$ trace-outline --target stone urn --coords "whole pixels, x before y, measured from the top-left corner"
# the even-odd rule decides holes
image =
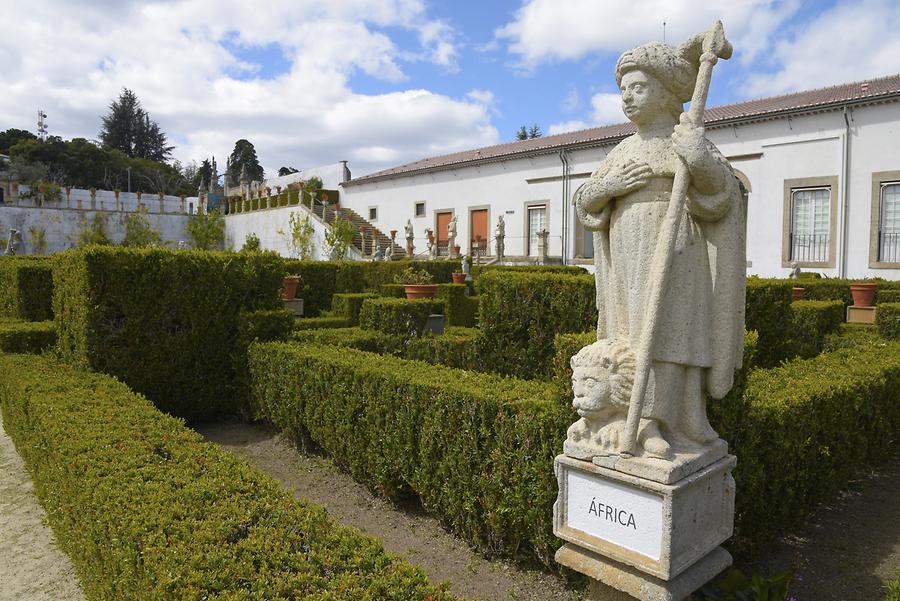
[[[792,301],[802,300],[804,296],[805,292],[805,288],[801,287],[792,287]]]
[[[877,289],[877,285],[873,283],[859,283],[855,284],[851,284],[850,288],[853,299],[853,305],[860,307],[870,307],[874,306],[874,300]]]
[[[404,286],[406,297],[407,299],[411,299],[434,298],[437,290],[438,284],[405,284]]]
[[[291,300],[295,298],[299,287],[300,277],[296,275],[290,275],[283,278],[282,298],[285,300]]]

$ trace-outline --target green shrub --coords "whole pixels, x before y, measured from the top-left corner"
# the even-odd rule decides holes
[[[272,310],[246,311],[239,313],[237,325],[237,336],[232,355],[232,363],[234,371],[235,393],[240,400],[239,409],[244,417],[254,414],[249,393],[249,379],[247,367],[247,350],[253,341],[283,341],[288,339],[292,332],[296,317],[292,311],[284,309],[274,309]]]
[[[33,321],[43,321],[54,319],[51,304],[53,285],[52,280],[52,263],[50,257],[10,256],[0,256],[0,317],[7,317]]]
[[[0,356],[0,397],[4,426],[22,455],[61,549],[72,559],[87,599],[389,599],[398,601],[445,600],[451,596],[428,583],[422,571],[385,552],[378,541],[332,521],[321,506],[296,500],[273,480],[234,456],[205,441],[177,420],[157,412],[147,400],[109,376],[77,370],[44,357]]]
[[[597,319],[595,285],[593,276],[527,272],[497,269],[484,273],[480,279],[480,299],[479,326],[482,334],[477,343],[479,359],[487,370],[524,378],[550,377],[555,335],[559,334],[584,331],[595,328]]]
[[[813,357],[821,352],[826,336],[839,329],[841,325],[845,320],[845,304],[839,300],[824,301],[808,300],[795,301],[791,304],[792,318],[791,336],[790,343],[792,355],[806,358]]]
[[[0,318],[0,353],[39,353],[55,344],[56,340],[56,329],[53,321],[33,322],[4,318]]]
[[[279,296],[283,271],[282,259],[273,253],[221,253],[102,247],[88,247],[56,255],[54,274],[54,311],[57,317],[58,347],[62,358],[117,377],[152,400],[163,410],[188,419],[204,418],[241,411],[234,388],[233,354],[238,333],[238,312],[281,307]]]
[[[826,336],[822,346],[822,352],[832,352],[838,349],[852,347],[860,345],[871,345],[877,343],[884,343],[884,341],[879,335],[875,324],[843,323],[838,329]]]
[[[336,328],[345,328],[349,327],[349,323],[346,318],[337,316],[323,316],[319,317],[306,317],[298,319],[294,322],[294,331],[310,330]]]
[[[900,303],[882,303],[877,307],[876,314],[876,323],[879,335],[887,339],[900,339]]]
[[[424,361],[428,363],[450,367],[480,371],[475,355],[474,344],[477,333],[476,329],[470,328],[447,326],[443,335],[437,336],[428,334],[412,338],[400,335],[390,335],[374,330],[365,330],[358,327],[299,331],[293,334],[292,341],[302,344],[311,344],[353,348],[358,350],[381,354],[388,354],[407,359]]]
[[[332,298],[332,314],[337,317],[343,317],[347,322],[349,326],[355,326],[359,325],[359,318],[360,310],[364,301],[368,299],[378,298],[378,295],[370,293],[335,293]]]
[[[579,350],[597,341],[596,329],[591,331],[579,333],[558,334],[554,341],[554,353],[551,368],[551,379],[559,384],[561,391],[566,402],[570,401],[572,382],[571,383],[572,372],[570,360]]]
[[[379,285],[379,291],[382,296],[400,298],[406,298],[405,289],[404,284],[388,283]]]
[[[745,329],[757,331],[759,338],[759,347],[757,355],[757,363],[763,367],[773,367],[793,353],[790,343],[792,316],[791,308],[793,280],[764,279],[752,277],[747,279],[745,311]]]
[[[382,284],[392,283],[397,274],[410,266],[427,271],[433,275],[437,283],[451,282],[451,273],[458,270],[460,266],[459,261],[385,261],[372,262],[352,261],[308,261],[286,260],[286,272],[300,275],[301,279],[297,297],[304,299],[304,312],[311,317],[317,317],[321,311],[331,308],[333,293],[356,293],[379,289]]]
[[[436,298],[443,301],[446,313],[447,325],[466,327],[474,327],[477,310],[477,306],[476,302],[472,302],[466,294],[469,287],[465,284],[439,284],[435,297]]]
[[[876,304],[887,303],[896,303],[900,302],[900,289],[878,289],[876,299]]]
[[[499,271],[508,272],[543,274],[570,275],[584,275],[588,273],[584,268],[577,266],[549,265],[494,265],[473,265],[471,268],[471,273],[476,290],[480,290],[480,279],[482,275]]]
[[[799,525],[816,505],[828,499],[864,468],[884,460],[897,449],[897,433],[900,429],[900,343],[857,344],[812,358],[795,360],[773,369],[751,371],[743,396],[730,396],[719,403],[711,403],[711,422],[740,459],[734,475],[739,493],[736,498],[736,536],[744,543],[760,543]]]
[[[420,336],[424,332],[429,315],[436,313],[444,313],[444,302],[427,299],[405,299],[386,297],[364,300],[360,313],[360,328],[380,331],[385,333],[411,337]]]
[[[415,492],[425,508],[455,533],[488,552],[535,559],[552,568],[554,552],[561,542],[552,535],[551,508],[557,493],[552,461],[575,414],[555,401],[554,385],[448,368],[345,348],[277,343],[252,344],[249,354],[253,393],[268,420],[299,444],[315,443],[331,454],[337,464],[373,489],[394,499]]]
[[[823,278],[817,279],[790,280],[792,285],[804,288],[804,295],[803,300],[822,300],[841,301],[844,307],[852,305],[852,296],[850,289],[851,280],[834,278]]]

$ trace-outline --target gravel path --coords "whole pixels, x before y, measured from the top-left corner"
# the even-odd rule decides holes
[[[45,513],[34,495],[32,481],[11,440],[3,429],[0,418],[0,601],[80,601],[84,599],[69,558],[57,548],[52,532],[45,524]]]

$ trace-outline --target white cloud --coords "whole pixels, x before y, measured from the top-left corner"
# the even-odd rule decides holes
[[[573,85],[571,85],[561,105],[562,112],[573,112],[577,110],[581,107],[581,101],[578,89]]]
[[[717,19],[722,19],[727,35],[739,52],[757,53],[774,29],[798,9],[797,0],[780,3],[773,0],[737,0],[726,3],[699,3],[693,0],[527,0],[517,12],[513,20],[495,31],[495,38],[506,43],[510,53],[516,55],[519,67],[530,70],[542,62],[579,59],[591,53],[617,52],[662,37],[662,22],[666,21],[666,39],[671,43],[678,43],[707,28]]]
[[[773,73],[757,73],[748,79],[743,91],[754,96],[777,94],[900,73],[900,38],[896,35],[900,26],[900,5],[890,0],[864,0],[858,2],[839,4],[806,23],[792,35],[779,40],[772,51],[771,62],[775,67]]]
[[[464,98],[453,98],[423,90],[367,95],[353,91],[350,81],[356,72],[389,82],[405,82],[404,63],[409,60],[427,60],[445,70],[455,69],[458,52],[452,27],[429,18],[422,0],[347,0],[323,3],[310,0],[273,0],[262,6],[238,0],[211,0],[74,3],[60,0],[35,3],[11,3],[3,16],[18,25],[0,35],[0,62],[3,66],[4,93],[0,95],[0,125],[33,129],[34,114],[39,107],[49,114],[50,133],[64,137],[97,137],[101,115],[123,87],[130,87],[172,140],[185,140],[174,153],[182,161],[216,155],[221,166],[238,138],[250,138],[269,173],[284,164],[303,168],[348,159],[357,174],[434,154],[496,143],[500,136],[490,122],[490,93],[484,90]],[[285,73],[270,74],[243,58],[242,48],[273,45],[281,51],[288,64]],[[385,31],[401,28],[416,34],[421,48],[401,50]]]
[[[621,107],[621,98],[619,93],[597,93],[591,97],[592,112],[588,120],[571,120],[551,125],[548,130],[548,134],[552,135],[574,131],[605,125],[621,123],[626,120]]]
[[[570,121],[553,124],[548,128],[547,135],[554,135],[587,129],[592,125],[580,120],[572,120]]]

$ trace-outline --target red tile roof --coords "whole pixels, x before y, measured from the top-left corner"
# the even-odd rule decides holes
[[[891,101],[900,97],[900,73],[887,77],[729,104],[711,108],[705,111],[704,120],[708,127],[725,126],[735,122],[773,119],[788,114],[834,110],[847,103],[860,104]],[[510,159],[522,155],[541,154],[574,147],[595,146],[615,142],[635,132],[633,123],[625,123],[600,127],[502,144],[423,159],[370,174],[345,182],[343,186],[367,183],[399,176],[450,168],[473,162]]]

